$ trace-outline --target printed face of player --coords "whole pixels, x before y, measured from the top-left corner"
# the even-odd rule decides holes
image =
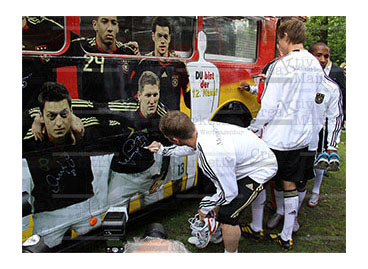
[[[101,16],[96,20],[98,21],[94,20],[92,21],[93,29],[95,30],[96,34],[96,38],[99,45],[103,44],[109,46],[115,43],[116,34],[118,33],[119,29],[118,21],[116,16]]]
[[[330,54],[329,49],[326,47],[322,45],[316,45],[315,47],[314,45],[313,53],[312,53],[319,61],[323,69],[324,69],[329,62]]]
[[[142,92],[138,94],[138,99],[140,103],[140,109],[143,116],[147,118],[151,116],[156,113],[158,105],[158,103],[160,95],[159,89],[157,85],[146,84],[144,87]]]
[[[169,56],[168,51],[171,38],[169,31],[169,27],[162,27],[158,25],[156,25],[156,30],[152,35],[152,39],[154,43],[154,50],[155,56],[162,56],[167,57]]]
[[[43,113],[41,119],[44,123],[49,137],[52,142],[57,143],[63,143],[67,134],[69,133],[72,119],[72,111],[68,103],[67,99],[62,99],[64,100],[56,102],[52,101],[46,101],[44,107]]]

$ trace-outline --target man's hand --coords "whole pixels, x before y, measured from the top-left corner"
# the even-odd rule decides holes
[[[162,185],[164,181],[164,180],[161,179],[159,175],[155,175],[154,177],[153,175],[153,183],[150,188],[149,191],[150,195],[151,194],[157,191]]]
[[[38,140],[43,141],[43,136],[45,132],[45,128],[41,119],[41,117],[39,113],[34,119],[32,126],[32,132],[34,136],[36,141]]]
[[[148,146],[144,148],[147,149],[152,152],[155,153],[157,153],[162,145],[161,143],[154,141]]]
[[[82,138],[84,135],[85,130],[82,122],[81,119],[74,114],[72,116],[71,128],[72,134],[72,139],[74,138],[76,141],[82,139]]]
[[[198,209],[198,213],[200,221],[202,221],[203,223],[205,216],[206,218],[207,214],[205,214],[201,211],[199,210],[201,209]]]
[[[241,91],[248,91],[249,93],[250,89],[250,86],[246,81],[242,81],[239,87],[237,88]]]
[[[131,41],[125,44],[128,45],[131,49],[132,47],[132,49],[134,53],[134,55],[140,55],[139,47],[138,42],[134,41]]]
[[[170,56],[173,57],[181,58],[180,55],[179,55],[174,51],[170,51]]]

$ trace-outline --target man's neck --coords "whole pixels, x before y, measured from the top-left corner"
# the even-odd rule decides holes
[[[288,51],[289,52],[296,50],[304,50],[304,47],[302,43],[298,44],[292,44],[292,42],[289,46]]]
[[[155,50],[153,53],[154,56],[159,57],[169,57],[169,52],[168,51],[166,52],[162,55],[157,51]]]
[[[96,44],[99,50],[103,52],[112,53],[114,51],[115,47],[114,43],[110,44],[112,45],[107,45],[104,43],[98,40],[100,39],[96,38]]]
[[[49,141],[53,144],[57,146],[60,145],[62,145],[66,143],[66,138],[65,136],[59,139],[54,139],[49,136],[48,137]]]
[[[324,69],[325,72],[328,76],[330,74],[332,65],[332,62],[329,60]]]
[[[192,136],[192,137],[183,141],[185,145],[186,145],[194,149],[196,149],[197,145],[197,141],[198,133],[196,129],[195,131]]]

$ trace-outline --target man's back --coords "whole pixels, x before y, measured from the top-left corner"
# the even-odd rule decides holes
[[[265,143],[249,130],[235,125],[211,121],[206,121],[195,124],[198,131],[198,143],[201,147],[201,151],[207,160],[209,166],[214,170],[218,171],[235,170],[235,176],[238,180],[242,178],[246,175],[258,182],[263,183],[269,179],[277,169],[275,165],[275,157]]]
[[[265,85],[265,90],[262,96],[262,105],[255,122],[254,125],[261,128],[266,123],[263,134],[263,139],[270,148],[281,150],[299,149],[308,146],[312,137],[312,115],[316,94],[317,87],[321,83],[324,74],[317,60],[311,54],[304,50],[299,50],[291,52],[271,65],[267,73],[267,79]]]

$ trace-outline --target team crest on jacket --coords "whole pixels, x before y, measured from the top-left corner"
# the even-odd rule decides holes
[[[172,75],[172,85],[173,87],[177,87],[179,82],[179,76],[177,75]]]
[[[122,68],[124,73],[127,74],[129,70],[129,66],[128,61],[126,61],[124,60],[122,64]]]
[[[323,102],[325,95],[321,93],[317,93],[315,98],[315,102],[318,104],[321,104]]]

